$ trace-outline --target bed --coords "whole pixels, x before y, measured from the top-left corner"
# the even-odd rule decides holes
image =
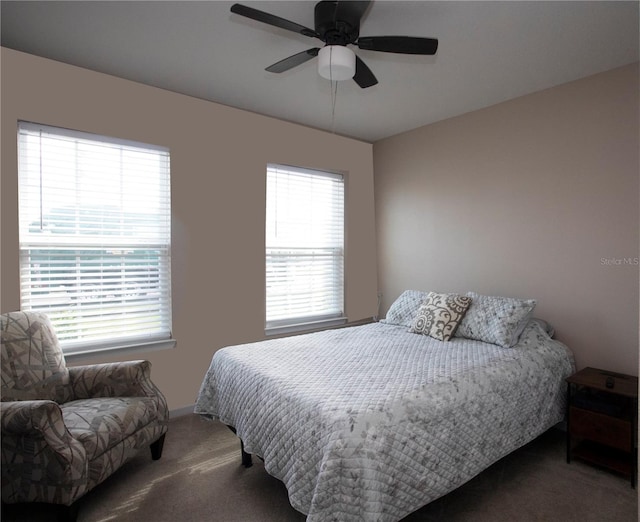
[[[531,317],[533,307],[499,312],[481,303],[486,296],[477,296],[446,341],[416,331],[430,293],[408,290],[390,308],[385,321],[223,348],[215,353],[201,386],[194,412],[225,423],[236,431],[247,453],[262,457],[266,471],[286,484],[291,505],[311,521],[397,521],[426,504],[455,489],[504,456],[527,443],[563,419],[565,408],[566,378],[575,370],[571,350],[551,337],[549,324]],[[492,343],[470,337],[488,338]]]

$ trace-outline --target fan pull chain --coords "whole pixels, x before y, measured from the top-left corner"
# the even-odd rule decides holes
[[[332,87],[332,108],[331,123],[331,127],[332,133],[336,134],[335,133],[335,110],[337,98],[337,93],[338,81],[334,81]]]
[[[333,56],[332,58],[333,50],[333,46],[330,49],[330,66],[329,70],[330,74],[331,90],[331,132],[335,134],[335,110],[337,98],[337,93],[338,81],[333,82],[332,76],[332,72]]]

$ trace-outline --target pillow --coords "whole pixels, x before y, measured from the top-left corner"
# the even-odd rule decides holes
[[[415,290],[406,290],[396,299],[389,309],[384,320],[380,321],[384,323],[393,324],[402,326],[411,327],[415,316],[422,303],[426,298],[429,293]]]
[[[455,334],[458,337],[462,337],[494,344],[507,348],[515,345],[520,335],[531,318],[536,304],[536,300],[479,295],[473,292],[467,292],[467,296],[471,297],[472,303],[468,311],[463,318]]]
[[[542,319],[533,317],[535,318],[530,318],[530,322],[534,322],[540,325],[540,326],[547,334],[550,338],[553,338],[555,334],[555,330],[553,326],[549,323]]]
[[[441,294],[430,292],[421,307],[420,307],[411,327],[411,332],[427,335],[442,341],[449,341],[464,316],[472,301],[470,297],[462,296],[455,294]]]

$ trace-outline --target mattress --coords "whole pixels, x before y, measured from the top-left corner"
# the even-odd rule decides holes
[[[203,380],[194,412],[233,426],[248,451],[263,458],[266,471],[286,484],[292,507],[307,515],[307,521],[396,521],[465,483],[497,460],[530,441],[564,418],[566,394],[564,379],[574,371],[573,357],[566,346],[550,338],[539,322],[531,320],[512,349],[458,337],[446,342],[408,332],[406,327],[382,322],[218,349]]]

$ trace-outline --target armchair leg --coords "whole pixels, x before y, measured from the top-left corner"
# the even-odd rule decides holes
[[[162,455],[164,442],[166,433],[150,445],[152,460],[159,460]]]

